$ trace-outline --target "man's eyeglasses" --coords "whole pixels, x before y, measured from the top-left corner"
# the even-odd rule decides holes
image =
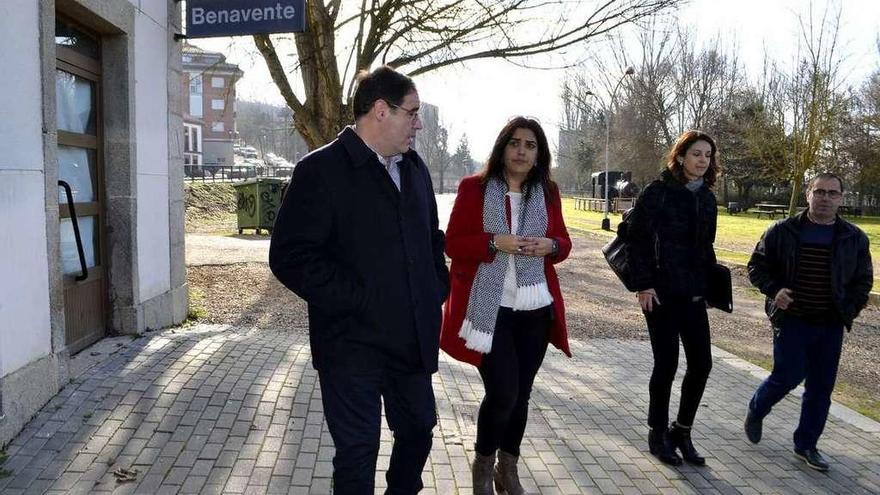
[[[385,100],[390,107],[404,111],[412,122],[416,121],[420,117],[419,112],[419,108],[412,109],[408,109],[404,107],[394,104]]]
[[[842,197],[842,192],[837,190],[813,189],[812,194],[819,197],[827,197],[830,199],[836,199]]]

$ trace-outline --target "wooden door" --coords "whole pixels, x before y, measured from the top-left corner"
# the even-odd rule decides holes
[[[108,309],[104,243],[104,186],[101,141],[101,75],[99,38],[64,18],[58,18],[56,25],[56,99],[58,139],[57,151],[59,184],[60,248],[61,265],[63,270],[66,344],[72,355],[105,336]]]

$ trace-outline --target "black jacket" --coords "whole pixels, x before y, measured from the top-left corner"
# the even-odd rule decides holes
[[[441,306],[447,295],[449,283],[444,254],[444,233],[439,229],[437,209],[429,172],[415,150],[405,153],[400,164],[401,188],[399,192],[376,155],[351,128],[345,128],[334,141],[304,157],[296,166],[273,229],[269,257],[270,268],[278,280],[308,303],[310,340],[314,367],[319,370],[331,368],[360,369],[392,368],[404,372],[437,371]]]
[[[849,330],[854,320],[867,303],[873,282],[873,271],[869,248],[869,240],[862,230],[838,216],[834,225],[834,237],[832,243],[831,276],[832,298],[841,321]],[[765,309],[772,323],[777,327],[781,324],[785,312],[775,305],[774,299],[780,288],[793,288],[797,272],[801,226],[806,216],[806,211],[789,218],[777,221],[767,229],[756,246],[748,264],[750,282],[766,296]]]
[[[665,297],[677,300],[690,300],[694,297],[705,295],[708,267],[716,262],[713,245],[716,233],[717,217],[717,207],[714,194],[704,184],[693,194],[666,169],[658,179],[647,186],[639,196],[631,216],[629,231],[631,242],[630,259],[637,275],[636,290],[655,289],[662,304]]]

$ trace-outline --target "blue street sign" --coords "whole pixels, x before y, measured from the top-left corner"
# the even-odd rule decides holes
[[[305,0],[187,0],[186,15],[186,38],[192,38],[245,35],[303,31],[305,23]]]

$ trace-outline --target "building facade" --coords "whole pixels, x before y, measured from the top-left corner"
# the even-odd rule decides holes
[[[450,153],[448,139],[448,131],[442,124],[440,118],[440,111],[438,106],[422,101],[420,107],[420,118],[423,127],[416,135],[415,148],[426,163],[430,173],[435,193],[455,192],[462,177],[469,175],[469,169],[461,164],[457,164]]]
[[[191,165],[232,166],[234,162],[233,153],[233,143],[237,136],[235,125],[235,83],[244,75],[237,65],[227,63],[224,55],[220,53],[208,52],[189,44],[182,47],[183,86],[189,95],[184,117],[188,132],[187,143],[194,146],[198,143],[199,148],[185,149],[185,163]]]
[[[10,69],[0,81],[0,150],[0,227],[6,234],[0,244],[5,282],[0,287],[0,447],[11,439],[31,416],[69,381],[68,358],[108,334],[133,334],[181,322],[186,318],[188,301],[184,257],[181,80],[181,47],[173,35],[180,32],[180,5],[173,0],[6,0],[0,2],[0,57]]]

